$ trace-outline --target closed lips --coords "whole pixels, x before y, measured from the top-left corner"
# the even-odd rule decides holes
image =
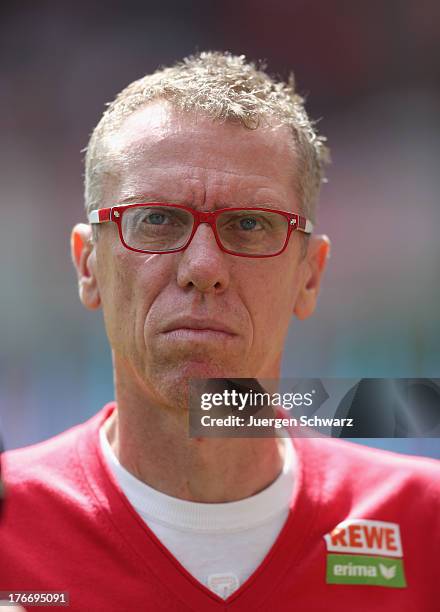
[[[174,321],[166,325],[163,331],[164,333],[180,329],[184,329],[204,331],[214,331],[234,335],[236,334],[228,325],[211,319],[197,319],[189,317],[185,317]]]

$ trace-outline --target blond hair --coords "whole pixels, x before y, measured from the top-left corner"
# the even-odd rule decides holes
[[[313,220],[321,184],[324,179],[324,167],[329,158],[329,152],[323,136],[318,135],[315,125],[308,116],[304,107],[304,99],[296,92],[293,75],[285,82],[273,79],[261,64],[258,68],[254,63],[246,61],[245,56],[236,56],[226,52],[202,52],[186,58],[171,67],[160,69],[133,82],[123,89],[109,105],[92,134],[86,150],[85,167],[85,202],[87,213],[100,206],[100,190],[105,164],[105,152],[104,141],[107,135],[116,131],[126,117],[152,100],[163,99],[180,109],[194,113],[199,112],[218,121],[235,121],[250,129],[276,121],[291,128],[297,158],[296,187],[303,213]]]

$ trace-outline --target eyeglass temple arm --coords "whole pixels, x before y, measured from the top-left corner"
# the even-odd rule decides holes
[[[102,209],[96,210],[91,211],[88,215],[88,220],[90,224],[97,224],[110,221],[111,219],[111,208],[106,208]]]
[[[310,221],[304,217],[298,215],[297,220],[298,218],[298,223],[296,229],[303,232],[307,234],[311,234],[313,232],[314,226],[311,221]]]

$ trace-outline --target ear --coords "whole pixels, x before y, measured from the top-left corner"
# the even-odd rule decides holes
[[[312,235],[309,240],[306,256],[302,263],[303,269],[303,275],[299,292],[295,303],[293,312],[299,320],[304,320],[312,315],[316,307],[321,281],[330,253],[330,241],[328,237],[324,235],[316,236]]]
[[[79,296],[81,301],[86,308],[93,310],[99,308],[101,303],[96,274],[96,258],[95,247],[93,243],[91,226],[81,223],[74,226],[71,236],[71,253],[73,262],[77,273],[79,289]]]

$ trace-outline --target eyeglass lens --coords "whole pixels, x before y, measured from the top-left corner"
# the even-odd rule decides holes
[[[140,250],[164,252],[175,250],[185,246],[190,237],[193,228],[194,220],[193,215],[184,209],[171,207],[150,206],[152,207],[132,207],[125,210],[122,216],[122,235],[127,246]],[[256,210],[239,210],[237,211],[225,211],[219,214],[216,221],[216,228],[221,244],[226,250],[241,254],[258,255],[268,255],[276,253],[282,249],[286,238],[288,227],[288,221],[286,217],[276,212],[268,212]]]

